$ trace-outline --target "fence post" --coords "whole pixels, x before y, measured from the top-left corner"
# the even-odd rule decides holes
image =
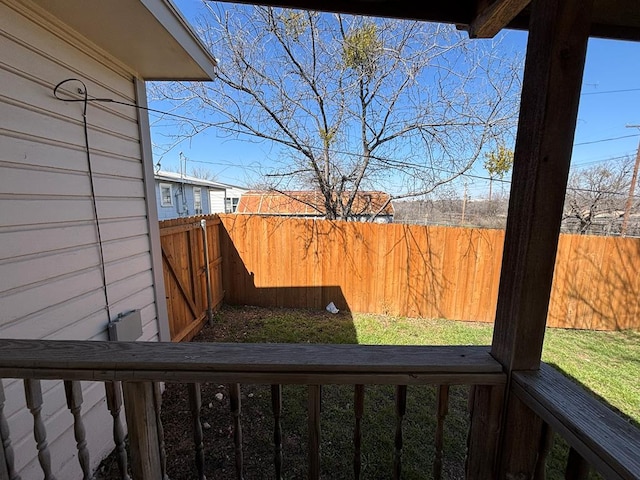
[[[210,272],[209,255],[207,235],[206,220],[202,219],[200,222],[200,227],[202,231],[205,270],[206,282],[207,306],[207,314],[208,322],[210,326],[213,324],[213,313],[212,298],[211,283]]]

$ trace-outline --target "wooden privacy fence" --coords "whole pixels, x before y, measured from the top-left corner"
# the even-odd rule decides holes
[[[197,333],[205,322],[211,317],[213,310],[219,307],[223,299],[221,258],[220,251],[220,221],[216,214],[206,216],[188,217],[160,222],[160,233],[163,263],[163,268],[170,332],[172,341],[188,341]],[[207,249],[205,249],[205,237]],[[210,284],[206,281],[210,278]]]
[[[233,215],[221,215],[221,254],[224,260],[222,276],[226,303],[320,309],[332,301],[341,309],[363,312],[489,322],[494,320],[505,231],[499,230],[328,221]],[[561,235],[547,325],[554,327],[610,330],[639,328],[638,309],[640,289],[640,239],[567,235]]]

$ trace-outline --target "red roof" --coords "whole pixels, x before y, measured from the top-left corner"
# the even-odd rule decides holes
[[[283,192],[271,191],[249,191],[241,196],[236,213],[247,214],[306,216],[325,216],[324,198],[320,191],[287,191]],[[353,215],[370,215],[378,213],[382,207],[386,205],[379,215],[393,215],[393,210],[389,194],[377,191],[362,191],[357,193],[352,206]],[[350,193],[346,192],[343,195],[345,201]]]

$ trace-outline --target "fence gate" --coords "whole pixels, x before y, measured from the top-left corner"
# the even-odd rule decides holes
[[[223,298],[221,261],[219,238],[220,219],[215,215],[211,215],[168,220],[160,222],[160,230],[165,288],[171,338],[175,342],[191,340],[201,329],[208,319],[208,309],[215,310],[220,306]],[[208,295],[207,272],[209,272],[211,290]],[[205,255],[205,234],[208,254]],[[201,220],[205,220],[206,225],[203,229]],[[207,256],[209,263],[207,270],[206,261]]]

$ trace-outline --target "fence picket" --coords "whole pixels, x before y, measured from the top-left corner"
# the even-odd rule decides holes
[[[316,309],[323,309],[330,300],[341,310],[470,321],[494,322],[504,238],[504,230],[480,229],[396,224],[370,224],[228,214],[220,216],[224,240],[220,241],[225,299],[229,304]],[[613,330],[640,328],[640,314],[627,306],[635,305],[640,286],[640,276],[635,274],[640,268],[640,238],[619,238],[571,235],[563,234],[560,239],[547,325],[553,327]],[[256,245],[268,250],[270,255],[261,255]]]

